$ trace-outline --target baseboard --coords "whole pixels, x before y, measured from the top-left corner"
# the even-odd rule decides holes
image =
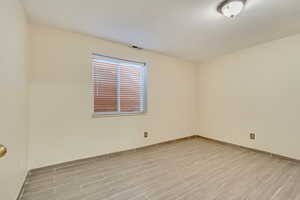
[[[219,143],[221,143],[223,144],[232,146],[249,150],[262,153],[275,157],[282,159],[288,160],[293,162],[297,162],[300,163],[300,160],[293,158],[289,157],[274,153],[253,148],[248,147],[240,145],[234,144],[232,143],[219,140],[210,138],[208,137],[197,135],[196,137],[203,139],[208,140]]]
[[[17,200],[21,200],[24,190],[24,187],[26,183],[26,181],[29,175],[30,175],[30,171],[28,171],[26,175],[21,188],[19,193],[17,197]]]
[[[71,163],[85,160],[89,159],[105,157],[114,157],[114,156],[122,154],[127,152],[134,151],[146,148],[162,145],[163,144],[174,143],[189,139],[196,138],[199,136],[197,135],[191,135],[193,136],[189,136],[182,138],[171,140],[166,141],[158,143],[145,146],[140,147],[127,150],[110,153],[97,156],[90,157],[74,160],[60,163],[52,165],[44,166],[45,167],[36,168],[29,170],[29,173],[36,171],[41,170],[48,168],[52,168],[61,165],[71,164]]]

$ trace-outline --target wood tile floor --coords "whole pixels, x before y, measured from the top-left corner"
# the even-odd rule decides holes
[[[23,195],[22,200],[123,200],[247,200],[300,200],[300,165],[294,162],[270,156],[266,154],[253,151],[198,138],[194,138],[176,142],[159,145],[111,156],[94,158],[68,163],[33,171],[28,178]]]

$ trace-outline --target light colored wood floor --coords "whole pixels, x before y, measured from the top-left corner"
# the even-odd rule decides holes
[[[38,170],[32,172],[26,183],[22,200],[139,200],[251,200],[300,200],[300,165],[295,162],[270,156],[266,154],[253,151],[198,138],[184,140],[179,142],[159,145],[108,157],[100,157],[78,161]]]

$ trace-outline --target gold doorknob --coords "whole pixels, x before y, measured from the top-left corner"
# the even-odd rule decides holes
[[[4,146],[0,144],[0,158],[4,156],[5,156],[5,155],[7,152],[7,148]]]

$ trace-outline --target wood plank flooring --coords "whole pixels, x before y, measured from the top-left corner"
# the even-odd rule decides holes
[[[194,138],[176,142],[159,145],[109,156],[93,158],[67,163],[33,171],[27,180],[21,200],[123,200],[247,200],[300,200],[300,167],[299,163],[271,156],[266,154],[219,143],[199,138]]]

